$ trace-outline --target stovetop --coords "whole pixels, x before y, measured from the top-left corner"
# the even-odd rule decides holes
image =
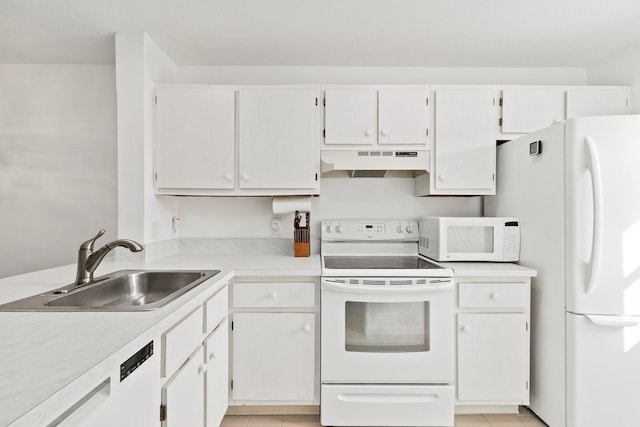
[[[442,267],[422,258],[415,256],[324,256],[324,266],[328,269],[390,269],[395,270],[416,269],[420,270],[441,269]]]

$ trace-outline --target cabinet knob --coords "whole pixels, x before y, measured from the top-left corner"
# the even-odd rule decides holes
[[[372,133],[370,129],[366,129],[364,133],[366,137],[367,136],[370,136]]]
[[[304,325],[303,329],[305,330],[303,331],[310,332],[311,330],[311,326],[307,324],[308,325]]]
[[[497,292],[492,292],[490,296],[492,298],[490,299],[496,300],[500,298],[500,294]]]
[[[214,353],[213,351],[209,353],[209,360],[213,360],[215,357],[215,351]]]
[[[230,183],[231,183],[233,179],[232,180],[232,175],[230,174],[225,174],[223,178],[224,178],[224,180]]]
[[[276,299],[278,298],[278,294],[277,292],[273,292],[269,294],[269,297],[272,299]]]
[[[249,178],[250,177],[246,174],[242,174],[241,177],[242,181],[247,182],[248,182]]]
[[[380,133],[382,136],[386,136],[388,132],[387,131],[386,129],[382,129],[380,132]]]
[[[207,364],[205,363],[198,367],[198,374],[202,374],[206,372],[207,370]]]
[[[470,326],[466,325],[462,326],[461,330],[464,332],[470,332],[471,330]]]

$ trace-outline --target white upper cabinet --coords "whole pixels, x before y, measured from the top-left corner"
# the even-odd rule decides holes
[[[425,85],[415,86],[340,86],[325,88],[325,136],[324,143],[327,149],[334,149],[338,146],[374,147],[388,145],[395,147],[406,145],[414,149],[427,149],[429,145],[429,87]]]
[[[564,92],[562,88],[552,89],[529,87],[504,89],[502,92],[502,120],[501,131],[506,134],[517,133],[530,133],[546,127],[556,122],[564,120]]]
[[[157,193],[181,195],[249,196],[319,194],[320,146],[321,137],[319,95],[315,86],[225,86],[161,84],[157,88],[155,151],[155,185]]]
[[[302,189],[312,189],[317,186],[319,169],[319,152],[317,132],[317,94],[313,88],[283,88],[239,89],[239,185],[241,189],[272,189],[279,188]]]
[[[215,89],[209,86],[195,85],[158,86],[156,93],[156,141],[155,160],[156,184],[158,189],[230,189],[234,188],[235,162],[235,92],[230,89]]]
[[[325,144],[351,144],[370,145],[377,143],[377,91],[373,89],[339,89],[331,90],[327,89],[325,93]]]
[[[628,87],[614,87],[612,88],[605,88],[598,90],[568,90],[566,94],[566,119],[583,116],[629,114],[631,109],[630,102],[630,91]]]
[[[434,90],[435,102],[435,132],[433,161],[430,176],[430,194],[472,195],[495,194],[495,155],[496,151],[495,124],[497,118],[496,91],[492,89],[476,89],[472,88],[454,89],[442,89]]]
[[[415,89],[410,90],[404,89],[395,89],[382,90],[378,91],[379,131],[379,144],[428,144],[429,114],[427,88],[423,90]]]

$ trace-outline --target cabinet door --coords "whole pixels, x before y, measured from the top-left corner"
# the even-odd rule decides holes
[[[631,111],[628,100],[629,96],[627,90],[621,89],[601,90],[568,90],[566,96],[566,118],[570,119],[575,117],[603,115],[614,115],[627,114]]]
[[[161,86],[157,88],[155,168],[158,189],[227,189],[234,188],[235,160],[235,94],[233,90],[211,88],[204,86]]]
[[[291,401],[310,401],[314,400],[315,360],[315,313],[238,313],[234,316],[233,339],[233,399],[243,401],[276,401],[280,400]]]
[[[428,144],[429,113],[427,88],[423,90],[411,89],[380,90],[378,95],[379,107],[379,144]]]
[[[228,321],[225,319],[205,341],[205,354],[207,366],[207,371],[205,375],[206,389],[205,388],[206,410],[206,426],[216,427],[220,425],[228,407],[229,395],[229,350],[228,346],[229,336]]]
[[[257,189],[292,189],[315,188],[319,162],[318,136],[316,134],[316,94],[314,89],[286,89],[241,89],[239,93],[239,164],[240,188]]]
[[[549,126],[556,122],[564,120],[564,91],[560,89],[542,89],[524,88],[522,89],[504,89],[502,95],[502,133],[531,133]]]
[[[490,90],[454,89],[450,90],[436,90],[435,95],[435,155],[434,160],[435,178],[434,187],[438,194],[446,194],[446,190],[482,190],[489,194],[495,191],[495,157],[496,153],[494,103],[494,92]]]
[[[199,347],[191,356],[189,360],[176,372],[162,388],[162,403],[166,408],[166,419],[162,427],[204,426],[204,373],[206,366],[203,362],[203,354],[202,347]]]
[[[529,359],[529,333],[525,313],[485,313],[483,314],[458,314],[458,378],[458,400],[489,400],[528,401]]]
[[[325,95],[325,144],[357,144],[370,145],[376,143],[378,126],[377,93],[375,89],[340,89],[326,90]]]

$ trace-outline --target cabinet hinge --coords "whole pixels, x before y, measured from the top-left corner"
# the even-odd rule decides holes
[[[626,105],[628,108],[629,104],[629,100],[627,97],[625,101],[626,101]]]
[[[156,101],[158,101],[157,96],[154,96],[154,103],[157,105],[158,102]]]
[[[499,126],[502,126],[503,124],[503,120],[501,117],[499,120]]]
[[[161,405],[160,408],[160,421],[166,421],[167,412],[167,408],[166,405]]]
[[[234,387],[234,383],[233,378],[230,382],[230,387],[232,391]]]
[[[528,322],[525,322],[525,331],[529,332],[528,331]]]
[[[318,99],[316,96],[315,101],[315,105],[318,106]]]
[[[429,99],[427,96],[426,100],[426,104],[428,107],[429,103]]]
[[[315,180],[317,183],[318,179],[318,175],[316,172],[315,176]]]
[[[324,97],[323,100],[323,106],[327,107],[326,106],[326,97]]]
[[[326,129],[323,129],[323,138],[326,138]]]
[[[496,173],[492,174],[492,182],[495,181],[495,174]]]
[[[529,382],[527,379],[525,386],[526,390],[530,389],[529,388]]]
[[[231,325],[231,329],[233,332],[234,328],[234,323],[232,320]]]
[[[154,180],[157,181],[157,173],[154,173]]]
[[[503,98],[501,98],[503,97],[499,98],[499,106],[503,106]]]
[[[429,130],[427,127],[426,131],[426,135],[428,138],[429,134]]]

